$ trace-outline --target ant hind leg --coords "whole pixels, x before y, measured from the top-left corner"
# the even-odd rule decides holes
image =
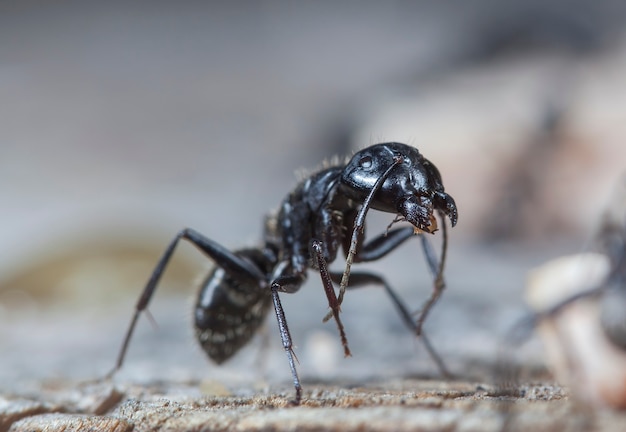
[[[185,228],[178,233],[170,243],[159,260],[140,296],[136,304],[134,313],[128,328],[114,367],[105,377],[109,378],[122,367],[127,350],[139,316],[147,307],[170,260],[180,240],[187,240],[206,255],[215,261],[217,265],[227,272],[246,276],[262,285],[266,284],[264,275],[259,268],[251,262],[241,258],[216,242],[209,239],[200,233],[190,228]]]

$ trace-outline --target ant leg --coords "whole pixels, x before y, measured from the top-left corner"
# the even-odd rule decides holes
[[[422,333],[423,324],[429,312],[441,295],[445,287],[445,281],[443,275],[447,251],[448,239],[447,226],[445,222],[445,215],[440,212],[439,215],[442,220],[442,232],[443,238],[442,243],[441,258],[438,260],[433,247],[424,234],[417,234],[420,238],[423,251],[430,271],[434,279],[434,287],[431,296],[420,309],[415,331],[419,337]],[[380,259],[399,246],[415,234],[412,226],[407,226],[386,232],[371,240],[360,248],[358,243],[362,243],[362,238],[360,238],[356,247],[358,251],[353,258],[353,262],[366,262]],[[326,322],[332,315],[329,313],[324,319]],[[345,271],[342,277],[342,282],[345,275]]]
[[[413,227],[408,226],[389,230],[373,239],[363,246],[363,236],[361,235],[358,240],[357,251],[353,261],[357,263],[362,262],[366,262],[378,260],[388,254],[407,240],[415,235]],[[325,322],[334,316],[334,309],[325,316],[323,321]],[[332,273],[330,278],[335,282],[340,283],[336,279],[336,274]],[[350,244],[344,244],[344,249],[348,248]]]
[[[421,335],[423,324],[426,319],[428,314],[441,295],[445,287],[445,281],[443,276],[447,252],[448,240],[447,226],[444,212],[438,211],[442,222],[442,237],[441,256],[438,263],[434,252],[431,247],[429,242],[422,236],[422,246],[431,270],[434,276],[433,292],[428,300],[423,305],[419,312],[416,329],[416,334]]]
[[[383,277],[373,273],[367,272],[353,272],[351,276],[351,284],[348,289],[359,288],[371,284],[382,286],[385,290],[403,321],[408,328],[416,333],[417,326],[412,317],[411,313],[402,299],[392,288]],[[448,379],[454,377],[447,368],[443,360],[436,351],[431,343],[429,338],[423,332],[420,336],[429,355],[436,365],[441,375]],[[341,278],[341,274],[337,273],[331,273],[330,275],[333,281],[338,283]]]
[[[265,275],[253,263],[234,254],[219,244],[207,238],[193,229],[185,228],[179,232],[171,242],[161,257],[152,273],[137,302],[134,313],[128,328],[114,368],[106,376],[107,378],[112,376],[115,372],[121,368],[135,327],[140,314],[145,310],[157,286],[160,279],[168,264],[179,241],[183,239],[188,241],[216,262],[218,266],[222,268],[227,272],[247,277],[254,281],[258,282],[260,286],[265,286]]]
[[[295,364],[298,360],[293,349],[293,345],[292,340],[282,305],[278,294],[279,292],[292,293],[296,292],[299,288],[303,281],[303,276],[282,276],[273,281],[271,285],[271,293],[276,316],[279,328],[282,344],[287,356],[292,375],[294,385],[296,393],[295,398],[292,402],[293,405],[299,405],[302,397],[302,389]]]
[[[356,263],[374,261],[379,259],[385,256],[407,240],[416,235],[412,226],[406,226],[389,230],[373,239],[369,240],[367,244],[362,245],[364,237],[360,236],[357,243],[357,252],[352,261]],[[431,272],[435,273],[437,267],[436,260],[433,263],[432,259],[434,255],[430,244],[423,234],[418,234],[422,239],[422,244],[428,246],[428,251],[425,246],[424,249]],[[323,321],[325,322],[334,316],[332,310],[324,317]],[[344,249],[348,248],[350,244],[344,244]]]
[[[326,260],[324,259],[321,242],[313,240],[311,247],[314,254],[321,278],[331,311],[330,312],[336,321],[340,335],[345,357],[351,356],[351,354],[344,328],[339,315],[340,309],[340,303],[336,296],[332,280],[328,268]]]
[[[420,237],[423,249],[429,269],[434,277],[439,273],[439,262],[432,246],[424,233],[415,234],[413,226],[405,226],[388,231],[370,240],[358,250],[353,262],[367,262],[377,260],[385,256],[410,238],[416,236]],[[446,237],[447,233],[445,224],[443,230],[446,230]]]
[[[404,226],[406,227],[397,228],[386,232],[369,241],[358,250],[353,262],[368,262],[378,260],[385,256],[410,238],[415,236],[414,230],[412,226]],[[418,235],[423,237],[423,233]]]
[[[434,290],[430,297],[421,309],[415,330],[418,336],[422,334],[422,327],[428,313],[435,303],[439,298],[445,287],[445,282],[443,277],[444,265],[447,252],[447,226],[444,219],[442,225],[443,238],[442,245],[441,258],[439,261],[432,246],[424,234],[417,234],[420,238],[423,251],[430,271],[434,279]],[[402,244],[406,240],[414,235],[413,227],[404,227],[389,232],[377,237],[366,244],[359,251],[355,258],[355,262],[364,262],[376,260],[381,258]]]

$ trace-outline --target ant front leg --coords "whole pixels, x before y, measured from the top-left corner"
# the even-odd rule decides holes
[[[430,244],[422,233],[422,246],[428,263],[434,278],[433,292],[428,300],[423,305],[419,312],[417,321],[416,334],[418,335],[422,334],[422,330],[423,324],[426,319],[428,314],[441,295],[445,287],[445,281],[443,275],[447,253],[448,241],[448,235],[445,214],[440,210],[438,213],[441,219],[442,231],[442,242],[440,259],[438,263],[436,256]]]
[[[388,283],[384,278],[376,274],[369,272],[360,272],[351,273],[351,285],[348,286],[348,289],[358,288],[372,284],[382,286],[385,290],[403,321],[408,328],[416,333],[417,326],[413,319],[410,311],[402,299]],[[441,375],[447,378],[452,378],[453,376],[449,371],[440,355],[436,351],[426,334],[422,332],[420,336],[429,355],[437,366]],[[338,284],[343,274],[338,273],[331,273],[330,275],[333,281]]]
[[[179,241],[183,239],[188,241],[205,254],[216,262],[216,264],[227,272],[247,277],[256,282],[262,287],[266,286],[265,275],[251,262],[241,258],[219,244],[207,238],[193,229],[187,228],[179,232],[171,242],[161,257],[137,302],[134,313],[127,331],[114,368],[106,376],[110,377],[122,367],[127,350],[139,316],[147,307],[163,273],[169,262]]]
[[[443,275],[447,251],[447,226],[442,215],[442,233],[443,237],[441,255],[439,261],[431,244],[424,233],[417,234],[420,238],[423,251],[430,271],[434,279],[433,290],[432,294],[419,311],[419,316],[415,327],[415,331],[418,336],[422,335],[422,330],[423,324],[429,312],[441,295],[445,287],[445,281]],[[402,244],[409,238],[415,235],[413,227],[409,226],[390,231],[377,237],[366,244],[359,250],[355,258],[356,262],[366,262],[376,260],[381,258]]]
[[[442,229],[443,235],[441,257],[439,261],[434,250],[424,233],[417,234],[420,238],[423,251],[430,271],[434,279],[434,287],[431,296],[420,310],[418,319],[414,329],[418,336],[422,335],[422,330],[423,324],[430,310],[441,295],[445,287],[445,282],[443,276],[444,267],[447,251],[447,226],[445,222],[444,215],[440,214],[442,221]],[[357,252],[354,258],[354,262],[368,262],[380,259],[401,245],[407,240],[415,235],[414,227],[410,226],[406,226],[385,232],[363,245],[363,235],[358,239]]]

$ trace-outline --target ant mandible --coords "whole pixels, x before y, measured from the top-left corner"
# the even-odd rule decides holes
[[[377,284],[383,286],[408,327],[422,338],[429,353],[444,375],[448,375],[444,365],[422,332],[423,322],[444,288],[443,274],[447,248],[446,215],[454,227],[457,221],[457,210],[453,198],[445,192],[439,171],[412,146],[394,142],[373,145],[358,152],[345,164],[321,169],[299,183],[283,201],[277,213],[266,220],[262,246],[231,251],[189,227],[181,230],[171,242],[158,262],[138,301],[114,368],[109,375],[120,369],[139,315],[145,310],[180,239],[188,240],[217,264],[202,285],[195,305],[194,322],[197,339],[208,356],[218,364],[230,358],[253,337],[273,304],[283,346],[287,355],[295,389],[294,405],[301,403],[302,389],[295,365],[292,340],[278,293],[296,293],[306,280],[309,267],[319,271],[331,311],[325,319],[335,318],[346,357],[351,355],[339,312],[345,290],[369,284]],[[415,234],[419,235],[429,268],[435,279],[433,292],[420,311],[417,320],[383,278],[371,272],[350,272],[352,263],[373,261],[382,258]],[[384,233],[365,243],[365,218],[369,208],[398,215]],[[438,228],[435,210],[441,219],[443,235],[441,255],[439,261],[423,233],[434,233]],[[327,265],[335,260],[341,246],[346,254],[346,268],[342,275],[330,272]],[[408,221],[411,226],[390,229],[398,221]],[[333,282],[340,283],[339,296],[335,292]]]

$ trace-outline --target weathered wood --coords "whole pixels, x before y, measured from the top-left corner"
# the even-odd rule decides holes
[[[363,386],[308,384],[301,407],[290,406],[291,389],[287,387],[257,392],[251,397],[232,396],[196,395],[201,383],[174,384],[156,383],[152,386],[130,385],[113,389],[111,384],[59,387],[45,396],[56,403],[46,404],[25,399],[15,400],[5,406],[0,414],[5,431],[57,431],[100,430],[108,432],[139,431],[326,431],[499,431],[506,427],[509,432],[534,429],[549,430],[574,430],[589,429],[620,432],[626,419],[626,414],[617,412],[588,412],[569,399],[565,390],[557,385],[522,385],[515,389],[517,396],[505,394],[492,385],[461,382],[405,379],[374,383]],[[114,393],[122,401],[102,415],[76,413],[88,406],[94,411],[101,410],[103,401],[109,401]],[[93,403],[95,394],[101,394],[100,403]],[[78,403],[83,397],[86,403]],[[65,411],[52,413],[48,410]]]
[[[125,420],[121,419],[103,416],[92,416],[72,414],[53,413],[51,414],[43,414],[25,418],[13,424],[9,430],[11,432],[77,432],[90,431],[113,432],[129,432],[133,430],[133,425]]]

